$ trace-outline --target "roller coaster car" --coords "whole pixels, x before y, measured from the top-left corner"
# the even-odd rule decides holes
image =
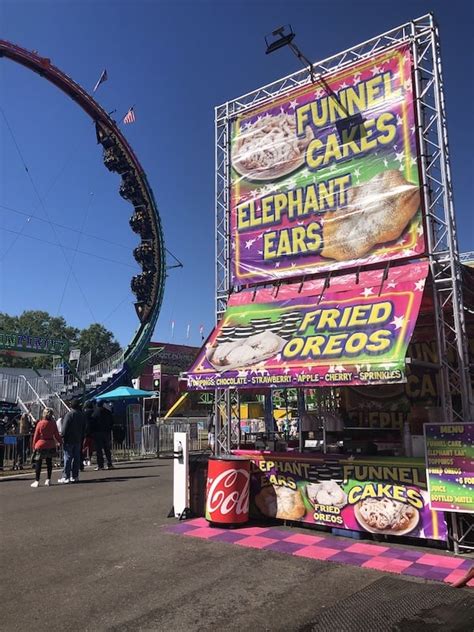
[[[104,164],[109,171],[118,173],[122,175],[130,170],[130,165],[126,159],[125,154],[116,146],[104,150],[103,156],[103,160]]]
[[[108,130],[104,128],[96,122],[96,134],[97,142],[102,145],[105,150],[112,148],[112,147],[117,146],[117,142],[115,138]]]
[[[134,249],[133,254],[136,261],[142,264],[146,264],[150,265],[153,264],[154,258],[153,247],[151,243],[147,242],[148,243],[142,243]]]
[[[122,198],[131,202],[135,205],[143,204],[143,194],[139,182],[134,173],[129,172],[123,176],[122,183],[120,187],[119,192]]]
[[[151,220],[149,216],[145,210],[140,209],[136,209],[135,213],[130,217],[129,223],[133,231],[141,235],[142,239],[153,239],[153,230]]]
[[[138,317],[141,322],[145,321],[148,316],[150,309],[148,305],[145,304],[147,303],[141,302],[135,302],[134,304],[136,312]]]
[[[154,274],[150,271],[145,271],[140,274],[133,277],[131,281],[131,288],[134,294],[136,295],[139,302],[143,301],[144,302],[149,303],[153,289],[153,278]]]

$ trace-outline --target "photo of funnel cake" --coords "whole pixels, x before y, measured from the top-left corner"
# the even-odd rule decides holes
[[[275,116],[265,116],[252,123],[245,124],[235,142],[232,153],[232,167],[241,175],[252,180],[265,181],[275,179],[291,173],[304,164],[306,148],[313,137],[313,131],[307,126],[303,138],[298,138],[296,127],[295,117],[287,113],[281,113]]]
[[[351,188],[348,192],[348,200],[347,207],[325,215],[323,227],[323,245],[322,256],[339,261],[345,261],[363,257],[377,246],[399,239],[405,229],[416,213],[420,205],[419,186],[407,181],[399,171],[389,170],[376,175],[370,180],[359,186]]]

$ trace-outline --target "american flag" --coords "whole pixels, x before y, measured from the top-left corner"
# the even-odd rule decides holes
[[[123,123],[125,124],[129,124],[134,123],[136,119],[134,111],[134,107],[132,106],[128,111],[124,118],[123,119]]]
[[[93,93],[95,93],[99,86],[104,82],[108,80],[108,77],[106,69],[104,69],[101,74],[98,80],[93,89]]]

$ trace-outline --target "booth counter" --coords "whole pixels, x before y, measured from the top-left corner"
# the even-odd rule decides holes
[[[294,452],[281,453],[251,450],[235,450],[234,454],[248,458],[251,462],[250,503],[250,515],[255,518],[271,518],[383,536],[404,536],[430,540],[447,541],[448,531],[444,513],[430,510],[426,476],[426,466],[423,459],[398,457],[348,457],[344,455],[316,455]]]

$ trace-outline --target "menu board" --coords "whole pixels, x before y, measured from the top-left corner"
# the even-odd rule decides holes
[[[430,506],[432,510],[469,513],[474,513],[474,448],[473,444],[474,430],[474,423],[444,424],[439,423],[435,424],[425,424],[424,428],[425,440],[425,453]]]

